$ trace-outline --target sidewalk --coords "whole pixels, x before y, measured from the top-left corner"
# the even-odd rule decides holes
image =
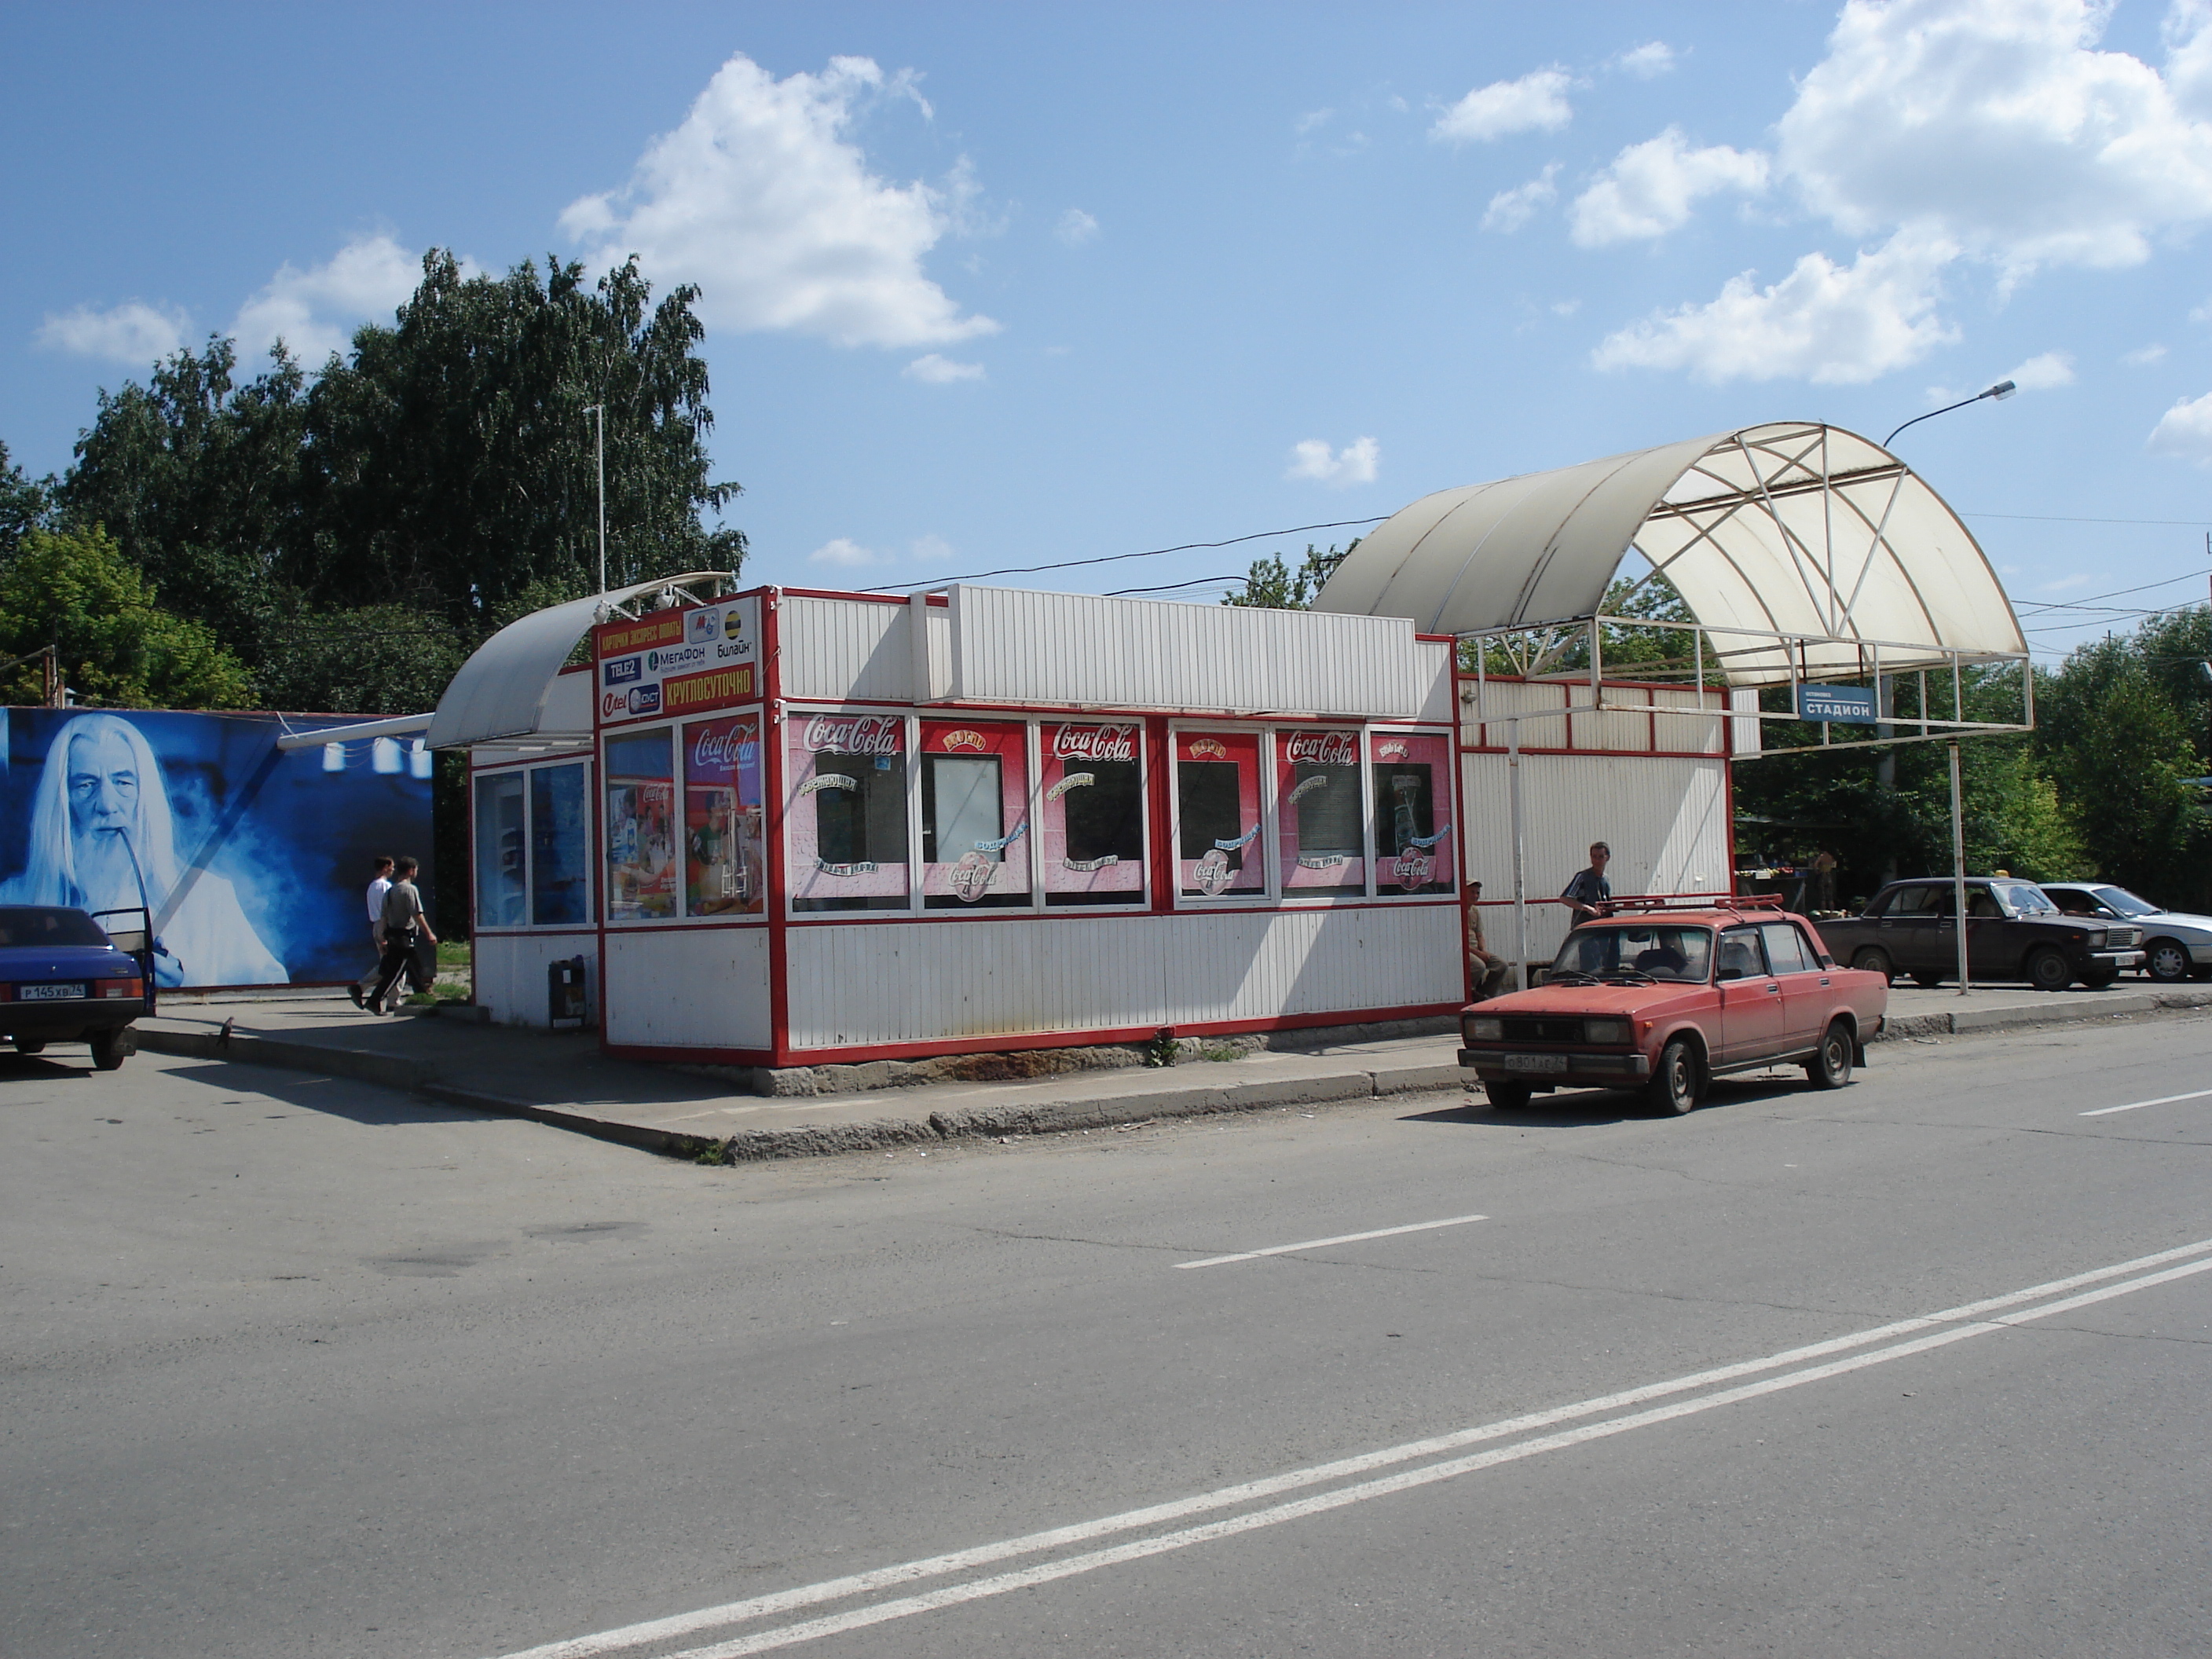
[[[374,1018],[337,999],[291,998],[178,1006],[136,1028],[142,1049],[356,1078],[495,1115],[517,1116],[656,1152],[730,1162],[823,1154],[980,1136],[1062,1132],[1147,1121],[1458,1088],[1464,1083],[1453,1035],[1355,1042],[1302,1053],[1259,1053],[1237,1060],[1074,1073],[1018,1082],[929,1084],[862,1092],[769,1097],[735,1091],[729,1080],[602,1056],[594,1035],[481,1024],[446,1015]],[[2212,1006],[2212,987],[2160,988],[2144,982],[2052,994],[2024,990],[1893,990],[1887,1037],[1924,1039]]]

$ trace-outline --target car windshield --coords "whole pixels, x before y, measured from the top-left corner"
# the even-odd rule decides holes
[[[1572,978],[1704,982],[1710,974],[1711,936],[1709,927],[1644,921],[1577,928],[1565,942],[1548,974],[1550,982]]]
[[[2089,890],[2096,899],[2123,916],[2141,917],[2160,914],[2160,907],[2153,905],[2129,890],[2112,886],[2100,886]]]
[[[82,910],[58,907],[0,907],[0,947],[83,946],[107,946],[111,942],[104,931]]]
[[[1991,884],[1993,891],[2008,910],[2020,914],[2057,914],[2057,907],[2039,886],[2023,882],[1996,882]]]

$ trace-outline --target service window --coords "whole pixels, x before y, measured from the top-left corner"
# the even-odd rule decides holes
[[[499,927],[526,926],[526,778],[520,771],[481,775],[477,779],[475,811],[477,921],[479,927]]]
[[[580,925],[587,920],[588,824],[586,819],[586,766],[579,763],[537,768],[530,772],[532,921],[537,925]]]
[[[690,916],[761,915],[765,905],[765,866],[759,716],[758,713],[693,724],[682,729],[684,763],[685,914]]]
[[[1262,827],[1259,784],[1259,738],[1253,733],[1223,733],[1182,731],[1174,735],[1177,890],[1187,897],[1264,896],[1267,875],[1257,841]]]
[[[925,908],[943,909],[1027,908],[1031,902],[1027,781],[1027,727],[1018,724],[926,720],[921,723],[920,744],[922,888]]]
[[[787,722],[791,890],[794,912],[908,909],[906,719],[899,714],[794,714]]]
[[[1042,771],[1039,832],[1046,902],[1051,906],[1132,905],[1146,902],[1145,867],[1144,732],[1137,723],[1048,723],[1042,728]]]
[[[1364,893],[1366,875],[1364,807],[1360,781],[1358,732],[1352,730],[1297,730],[1277,735],[1278,852],[1281,890],[1285,897]]]
[[[672,728],[665,726],[605,738],[605,819],[607,841],[606,914],[610,921],[670,919],[677,912],[677,822]]]
[[[1451,838],[1452,798],[1449,739],[1439,735],[1397,732],[1370,733],[1375,811],[1377,891],[1384,894],[1445,895],[1457,890]]]

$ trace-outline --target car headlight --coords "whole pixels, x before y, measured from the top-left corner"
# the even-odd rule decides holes
[[[2106,931],[2102,929],[2092,929],[2087,931],[2087,942],[2089,947],[2094,950],[2103,948],[2106,941]]]
[[[1630,1039],[1630,1023],[1625,1019],[1589,1019],[1584,1022],[1584,1042],[1592,1044],[1610,1044],[1626,1043]]]
[[[1466,1022],[1467,1039],[1472,1042],[1492,1042],[1503,1040],[1503,1019],[1496,1017],[1471,1017]]]

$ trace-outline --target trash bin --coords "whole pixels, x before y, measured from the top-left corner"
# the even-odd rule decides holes
[[[557,960],[549,963],[549,1020],[552,1029],[581,1029],[586,1022],[586,963],[581,955],[565,960]]]

